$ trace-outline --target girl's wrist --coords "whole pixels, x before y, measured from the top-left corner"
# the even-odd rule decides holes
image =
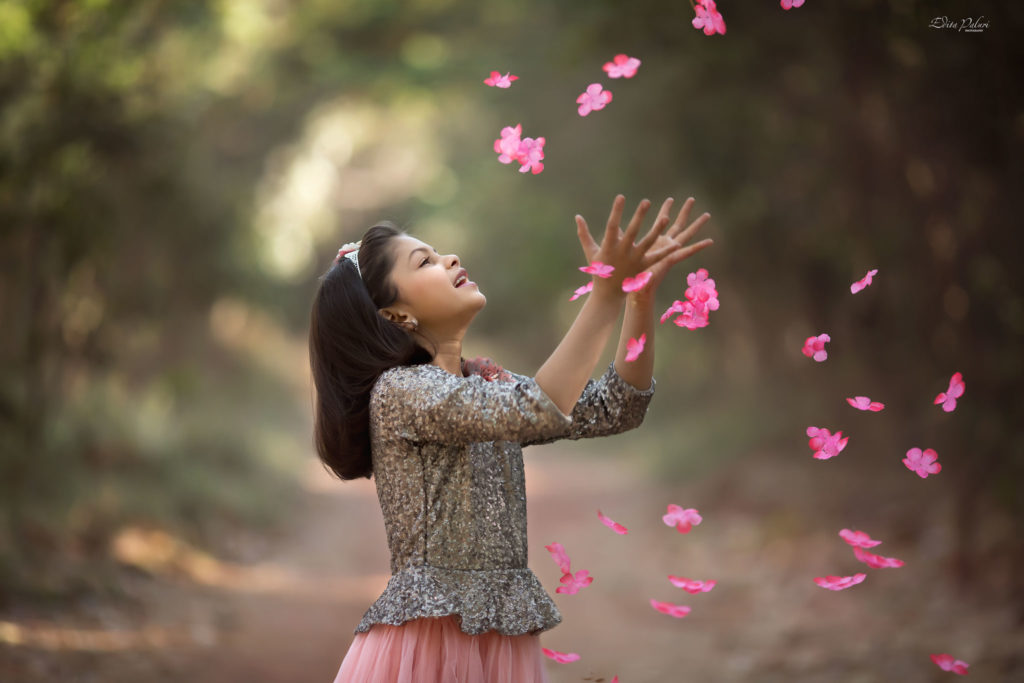
[[[591,298],[615,304],[620,306],[626,297],[626,292],[622,292],[620,288],[616,288],[604,286],[594,286],[592,293]]]
[[[654,293],[646,288],[639,292],[630,292],[627,297],[627,305],[631,307],[642,308],[647,308],[649,309],[654,307],[655,299]]]

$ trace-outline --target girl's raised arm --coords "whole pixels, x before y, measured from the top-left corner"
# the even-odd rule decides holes
[[[583,217],[576,215],[577,233],[589,264],[596,261],[615,267],[609,278],[596,277],[593,289],[566,335],[535,375],[536,382],[565,415],[570,415],[594,369],[618,319],[626,294],[621,287],[623,280],[645,270],[685,247],[673,240],[671,244],[655,246],[661,231],[669,222],[667,212],[662,212],[648,233],[635,245],[634,240],[651,203],[646,199],[641,201],[625,231],[619,228],[626,198],[620,194],[615,197],[602,243],[598,245],[594,240]]]
[[[630,292],[615,359],[615,371],[635,388],[645,390],[650,386],[654,365],[655,293],[671,267],[713,243],[712,239],[706,239],[673,252],[648,268],[653,274],[646,287],[638,292]],[[711,218],[707,211],[687,226],[694,198],[690,197],[686,201],[670,228],[654,242],[654,248],[685,245],[701,226]],[[645,349],[636,360],[629,362],[625,360],[628,349],[627,343],[630,338],[638,339],[645,334]],[[667,220],[673,202],[673,198],[667,198],[663,204],[657,220]]]

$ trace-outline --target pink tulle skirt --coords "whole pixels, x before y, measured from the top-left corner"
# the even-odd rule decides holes
[[[456,616],[421,618],[396,626],[376,624],[367,632],[356,634],[333,683],[547,683],[539,635],[506,636],[493,631],[473,636],[461,632]]]

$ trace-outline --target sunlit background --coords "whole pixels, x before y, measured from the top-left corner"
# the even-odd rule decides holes
[[[586,280],[573,215],[602,227],[613,197],[695,199],[715,245],[677,268],[659,292],[659,312],[684,294],[686,272],[705,266],[718,284],[721,306],[705,329],[658,327],[655,395],[643,427],[616,437],[526,449],[531,565],[563,611],[564,623],[541,637],[546,647],[582,655],[574,664],[547,664],[553,682],[582,681],[945,681],[928,655],[946,652],[966,661],[978,681],[1024,679],[1024,400],[1024,310],[1019,207],[1024,139],[1021,75],[1024,11],[1019,3],[891,0],[808,1],[787,12],[776,2],[719,2],[728,33],[709,37],[692,27],[690,2],[585,0],[224,0],[202,3],[179,0],[0,0],[0,681],[330,681],[360,617],[388,580],[387,548],[372,481],[342,483],[327,476],[314,457],[306,337],[311,296],[339,247],[387,218],[444,252],[456,252],[488,298],[462,349],[532,375],[566,332],[581,304],[568,298]],[[492,147],[504,125],[547,140],[542,174],[499,163]],[[842,527],[866,530],[906,567],[867,570],[836,534]],[[559,573],[542,546],[557,540],[596,581],[575,596],[555,595]],[[851,441],[838,458],[814,461],[804,433],[809,424],[842,431]],[[705,522],[684,537],[660,523],[668,502],[700,509]],[[922,481],[900,462],[912,446],[936,449],[943,471]],[[575,97],[596,81],[615,93],[607,108],[580,118]],[[846,592],[823,591],[812,577],[865,570],[869,578]],[[931,403],[959,370],[968,388],[952,414]],[[643,61],[634,78],[611,80],[601,66],[621,52]],[[667,573],[719,581],[713,592],[691,596],[667,583]],[[806,336],[830,333],[828,361],[817,363],[800,354]],[[650,598],[692,606],[682,621],[652,611]],[[887,404],[881,413],[857,413],[844,399],[859,394]],[[508,90],[482,84],[492,69],[520,76]],[[597,508],[631,529],[621,537],[597,523]],[[853,296],[848,286],[875,267],[872,286]],[[960,32],[961,20],[981,17],[985,28]]]

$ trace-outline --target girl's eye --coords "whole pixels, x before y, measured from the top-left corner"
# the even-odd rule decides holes
[[[421,267],[429,262],[429,258],[423,258],[425,259],[421,262],[420,267]]]

